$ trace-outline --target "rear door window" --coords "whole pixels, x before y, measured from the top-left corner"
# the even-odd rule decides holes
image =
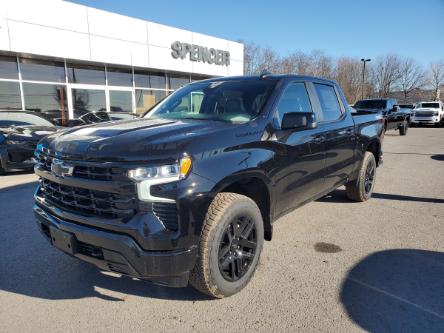
[[[331,121],[338,120],[342,116],[342,112],[337,95],[333,86],[325,84],[314,83],[314,85],[321,107],[323,115],[323,121]]]

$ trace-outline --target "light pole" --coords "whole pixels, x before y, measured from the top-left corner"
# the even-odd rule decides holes
[[[368,59],[362,58],[361,61],[363,62],[362,77],[362,99],[364,99],[364,95],[365,79],[365,72],[366,62],[370,62],[371,60],[372,59]]]

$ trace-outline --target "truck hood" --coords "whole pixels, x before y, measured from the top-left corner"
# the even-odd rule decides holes
[[[232,132],[232,128],[238,125],[212,120],[182,120],[160,119],[146,119],[141,118],[132,120],[102,123],[69,130],[55,135],[51,135],[40,143],[46,146],[59,157],[80,160],[129,161],[138,162],[142,161],[165,160],[177,159],[181,153],[190,153],[190,143],[194,144],[213,135],[217,135],[219,139],[224,136],[224,132]]]
[[[432,112],[440,111],[440,109],[438,108],[418,108],[414,109],[415,112],[422,111],[434,111]]]
[[[32,142],[36,143],[44,137],[57,131],[57,128],[53,126],[31,125],[27,125],[25,126],[20,126],[0,127],[0,133],[7,137],[8,140],[13,141],[21,141]]]

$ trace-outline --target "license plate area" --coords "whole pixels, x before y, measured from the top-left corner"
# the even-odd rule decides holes
[[[53,245],[60,250],[72,255],[77,252],[77,243],[75,237],[71,234],[58,229],[53,227],[50,227],[50,231],[51,239]]]

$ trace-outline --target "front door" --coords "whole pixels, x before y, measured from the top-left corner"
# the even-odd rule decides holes
[[[276,151],[272,174],[275,187],[276,197],[279,198],[275,204],[275,216],[280,215],[304,203],[320,192],[322,192],[324,179],[324,143],[318,129],[305,129],[303,130],[277,130],[275,134],[276,138],[272,141]],[[312,104],[307,93],[305,82],[292,82],[285,89],[277,104],[275,112],[275,127],[280,128],[281,122],[284,114],[288,112],[313,112]]]

